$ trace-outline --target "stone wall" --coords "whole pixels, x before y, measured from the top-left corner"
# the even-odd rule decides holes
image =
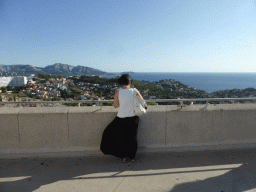
[[[106,106],[101,109],[98,107],[52,107],[32,108],[28,107],[20,108],[0,108],[0,158],[39,157],[58,156],[70,156],[101,155],[99,148],[102,134],[105,128],[116,116],[117,110],[110,106]],[[138,136],[139,149],[137,153],[152,152],[175,151],[198,150],[211,150],[235,148],[246,148],[256,146],[256,104],[227,104],[225,105],[208,105],[207,108],[203,105],[194,105],[180,109],[178,106],[150,106],[147,114],[140,117]]]

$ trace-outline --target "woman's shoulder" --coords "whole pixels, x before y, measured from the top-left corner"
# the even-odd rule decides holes
[[[118,89],[115,89],[115,93],[116,92],[120,91],[120,88],[116,88]]]
[[[135,88],[133,88],[136,93],[140,92]]]

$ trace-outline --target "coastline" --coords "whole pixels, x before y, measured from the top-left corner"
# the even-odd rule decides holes
[[[130,74],[133,79],[143,81],[155,82],[161,80],[168,79],[172,79],[176,81],[179,81],[187,86],[206,91],[210,93],[217,91],[225,90],[230,89],[230,90],[235,89],[256,88],[256,73],[213,73],[207,72],[209,73],[187,72],[144,72],[142,73]],[[101,77],[113,78],[117,76],[105,76],[105,75]]]

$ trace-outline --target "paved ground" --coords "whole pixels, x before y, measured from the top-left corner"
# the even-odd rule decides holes
[[[129,161],[125,164],[115,158],[110,156],[106,156],[75,158],[28,159],[12,160],[0,160],[0,192],[29,192],[33,191],[42,192],[52,192],[59,191],[64,192],[91,191],[95,192],[100,191],[106,192],[123,191],[137,191],[141,192],[143,191],[156,192],[154,191],[182,192],[186,191],[193,192],[229,192],[256,191],[256,150],[241,150],[206,152],[194,152],[150,154],[143,154],[137,157],[136,164]]]

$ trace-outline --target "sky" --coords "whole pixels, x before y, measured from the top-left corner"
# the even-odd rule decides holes
[[[43,67],[57,63],[85,66],[108,72],[121,72],[125,71],[144,72],[256,72],[256,0],[250,0],[118,0],[0,0],[0,64],[6,65],[21,64],[27,64],[39,67]]]

